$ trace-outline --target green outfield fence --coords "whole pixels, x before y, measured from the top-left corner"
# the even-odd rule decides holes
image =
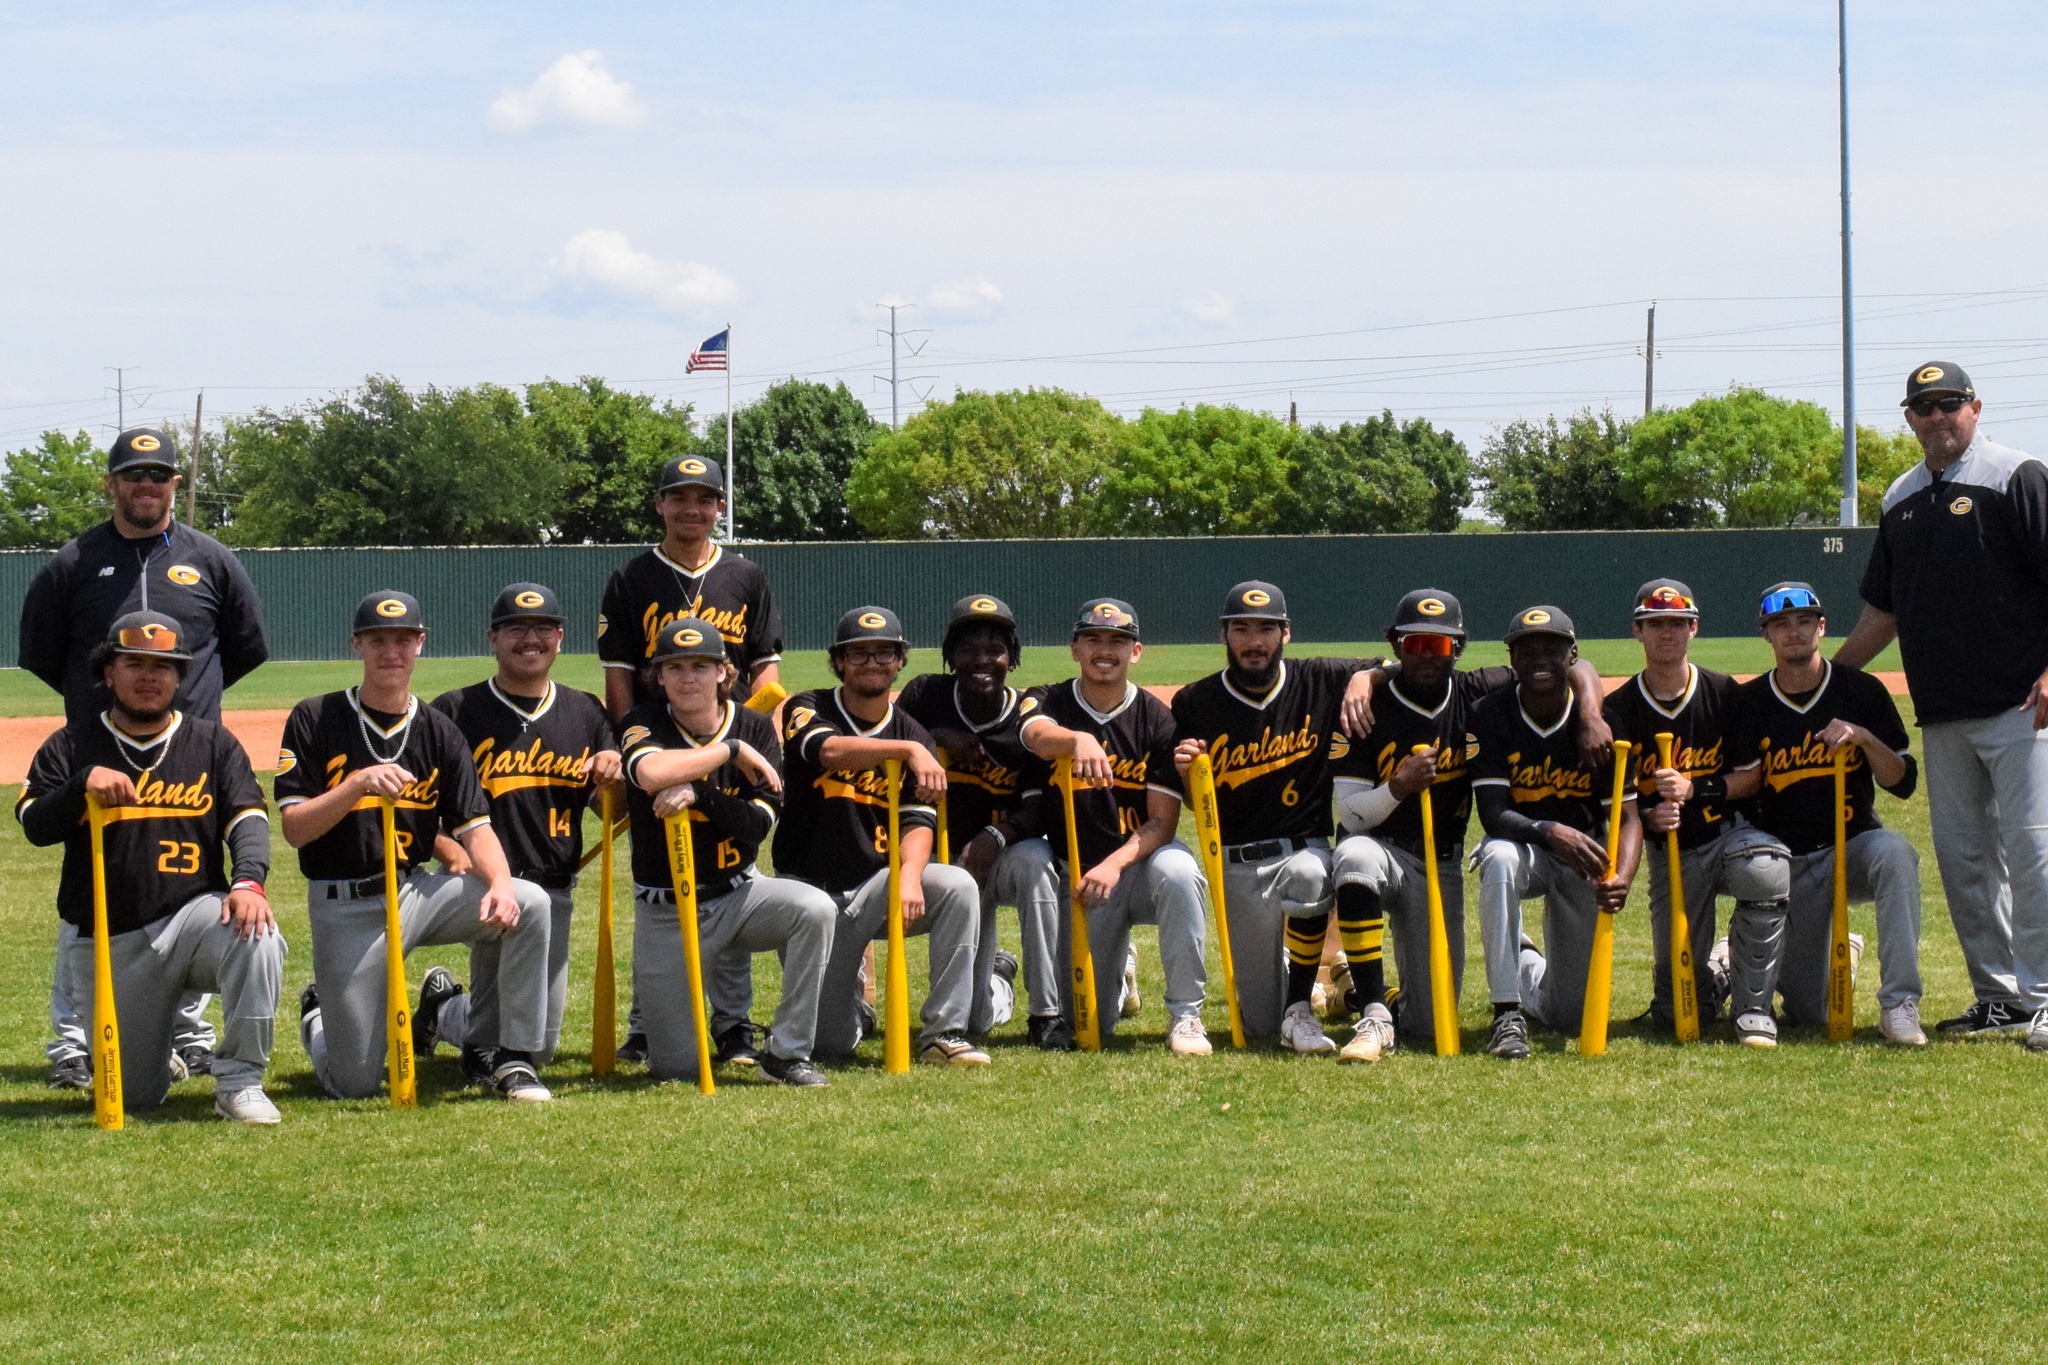
[[[1624,636],[1633,590],[1650,576],[1674,576],[1689,583],[1702,601],[1704,635],[1736,635],[1752,630],[1756,594],[1777,579],[1805,579],[1843,614],[1851,604],[1875,531],[1818,528],[1787,530],[1533,533],[1161,539],[748,544],[741,551],[764,567],[783,607],[787,648],[824,648],[840,613],[853,605],[882,604],[898,610],[915,644],[936,644],[952,602],[967,593],[992,592],[1013,605],[1026,644],[1064,642],[1080,602],[1097,595],[1121,596],[1137,607],[1148,642],[1185,643],[1214,639],[1216,613],[1229,586],[1246,578],[1266,578],[1286,591],[1298,639],[1333,641],[1371,640],[1382,635],[1398,596],[1414,586],[1444,587],[1462,598],[1474,636],[1497,639],[1511,613],[1535,602],[1562,606],[1587,638]],[[347,658],[347,625],[358,598],[377,587],[407,589],[425,604],[436,655],[484,654],[483,620],[493,596],[508,581],[537,580],[555,588],[571,616],[565,650],[592,652],[598,605],[610,570],[639,548],[615,546],[250,549],[239,553],[263,597],[274,658],[300,660]],[[0,552],[0,586],[16,604],[49,552]],[[0,659],[17,658],[18,610],[0,611]]]

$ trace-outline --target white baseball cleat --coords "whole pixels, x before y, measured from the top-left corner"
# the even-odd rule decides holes
[[[1199,1056],[1211,1055],[1213,1049],[1199,1015],[1177,1017],[1170,1028],[1167,1040],[1170,1051],[1178,1055]]]
[[[1329,1053],[1338,1051],[1338,1044],[1324,1033],[1308,1001],[1299,1001],[1287,1007],[1283,1018],[1280,1034],[1282,1044],[1294,1052],[1310,1055]]]
[[[1376,1002],[1366,1006],[1354,1030],[1353,1037],[1339,1053],[1339,1063],[1377,1062],[1383,1055],[1395,1051],[1396,1036],[1391,1014],[1384,1004]]]
[[[1926,1045],[1928,1041],[1919,1019],[1917,1001],[1909,1000],[1883,1010],[1880,1019],[1880,1032],[1886,1041],[1903,1046],[1917,1047]]]
[[[1123,990],[1119,1011],[1120,1018],[1130,1018],[1137,1016],[1141,1007],[1138,977],[1138,965],[1135,945],[1128,948],[1123,970]]]
[[[228,1094],[216,1094],[215,1109],[219,1116],[233,1122],[252,1125],[275,1125],[281,1122],[281,1114],[261,1088],[253,1085]]]

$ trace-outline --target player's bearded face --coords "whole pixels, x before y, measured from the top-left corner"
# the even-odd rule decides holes
[[[988,627],[976,627],[963,631],[948,659],[957,678],[970,693],[994,694],[1003,687],[1009,670],[1007,639],[1001,632]]]
[[[1083,631],[1073,641],[1070,648],[1071,655],[1089,681],[1105,683],[1121,682],[1126,679],[1130,665],[1140,657],[1142,650],[1139,642],[1119,631]]]
[[[843,684],[855,696],[871,698],[885,696],[907,660],[901,647],[890,645],[854,644],[836,651],[834,659]]]
[[[1515,640],[1510,647],[1510,662],[1522,687],[1536,695],[1554,695],[1565,690],[1567,668],[1576,656],[1576,645],[1572,642],[1556,635],[1531,635]]]
[[[657,510],[669,535],[679,540],[692,541],[708,539],[716,526],[723,501],[715,491],[701,486],[691,485],[663,492],[657,499]]]
[[[1804,664],[1811,660],[1825,634],[1825,618],[1821,613],[1811,610],[1797,610],[1772,617],[1763,626],[1764,636],[1772,648],[1777,662],[1783,664]]]
[[[546,676],[559,652],[563,633],[561,627],[551,622],[529,620],[507,622],[490,630],[489,639],[493,654],[500,668],[515,677],[538,679]]]
[[[123,654],[115,657],[106,670],[106,680],[118,710],[134,722],[152,723],[163,718],[171,710],[179,680],[178,670],[171,661]]]
[[[1413,632],[1396,637],[1394,642],[1401,666],[1402,689],[1413,697],[1433,695],[1455,667],[1458,647],[1451,637],[1424,632]],[[1442,647],[1438,641],[1451,641],[1451,652],[1438,653]]]
[[[1943,460],[1959,457],[1972,443],[1981,409],[1981,400],[1975,399],[1962,405],[1955,413],[1943,413],[1938,409],[1923,418],[1908,407],[1903,410],[1909,427],[1918,439],[1927,455]]]
[[[1285,646],[1291,638],[1291,630],[1283,623],[1265,620],[1234,619],[1225,623],[1224,640],[1231,669],[1258,686],[1270,681],[1282,661]]]
[[[148,480],[130,482],[116,475],[106,475],[105,483],[114,507],[116,520],[131,531],[149,531],[159,526],[170,512],[177,487],[181,480],[175,476],[163,482]]]

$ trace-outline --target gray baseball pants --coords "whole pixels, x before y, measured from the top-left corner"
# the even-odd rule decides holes
[[[2048,731],[2034,731],[2029,712],[2017,708],[1986,719],[1949,722],[1922,728],[1932,841],[1949,910],[1978,1000],[2014,1004],[2031,1013],[2048,1007]]]
[[[213,1067],[217,1095],[228,1096],[262,1083],[271,1050],[287,944],[277,931],[248,940],[221,919],[225,896],[209,893],[191,899],[174,912],[136,930],[111,936],[109,944],[121,1046],[123,1099],[126,1109],[150,1109],[162,1104],[171,1083],[168,1061],[180,1014],[181,997],[194,990],[221,993],[224,1023]],[[82,1027],[89,1032],[97,1026],[93,1011],[95,973],[93,940],[75,933],[65,945],[60,967],[73,999],[83,1002]]]
[[[493,939],[470,944],[470,981],[467,993],[445,1002],[435,1025],[439,1039],[459,1048],[473,1041],[483,1049],[497,1046],[499,977],[502,943]],[[546,1044],[533,1055],[537,1066],[551,1062],[557,1049],[566,1001],[574,890],[566,888],[543,888],[550,902]]]
[[[1790,854],[1781,842],[1737,817],[1717,836],[1680,854],[1681,874],[1695,979],[1695,994],[1703,1023],[1712,1020],[1715,1000],[1710,955],[1716,941],[1716,896],[1724,893],[1740,904],[1782,902],[1789,893]],[[1649,873],[1649,910],[1653,941],[1651,1017],[1668,1025],[1674,1020],[1671,968],[1669,873],[1666,837],[1645,828],[1643,855]]]
[[[1224,846],[1225,915],[1232,952],[1240,1014],[1246,1037],[1277,1038],[1283,1014],[1287,973],[1284,918],[1323,915],[1333,905],[1332,853],[1327,839],[1316,838],[1306,848],[1254,862],[1231,862],[1234,846]],[[1112,980],[1121,974],[1120,960],[1112,964]]]
[[[1918,954],[1921,921],[1919,855],[1906,838],[1895,830],[1880,828],[1853,836],[1846,842],[1848,894],[1852,903],[1873,903],[1881,972],[1877,996],[1879,1008],[1890,1008],[1922,996]],[[1834,855],[1832,847],[1791,858],[1790,898],[1783,962],[1777,981],[1787,1022],[1798,1024],[1826,1023],[1826,983],[1831,945]]]
[[[80,937],[79,930],[67,921],[59,920],[49,1005],[51,1036],[44,1049],[52,1065],[89,1055],[86,1027],[65,966],[70,944]],[[180,1051],[196,1046],[212,1050],[216,1040],[215,1030],[203,1015],[211,997],[207,992],[188,990],[180,997],[171,1036],[171,1048]]]
[[[1429,918],[1426,870],[1422,859],[1407,850],[1366,835],[1352,835],[1338,842],[1333,859],[1333,875],[1336,885],[1364,885],[1377,895],[1391,935],[1404,1023],[1410,1033],[1430,1034],[1433,1029],[1433,991],[1429,955]],[[1464,885],[1459,853],[1438,859],[1438,875],[1452,975],[1454,997],[1461,995],[1465,956]]]
[[[382,895],[351,899],[351,883],[315,880],[308,885],[315,973],[320,1009],[305,1039],[316,1073],[329,1094],[339,1098],[367,1098],[380,1093],[386,1074],[385,912]],[[496,940],[499,945],[497,1045],[536,1054],[546,1045],[550,909],[548,891],[518,878],[510,882],[521,914],[509,932],[483,923],[477,915],[488,884],[473,876],[415,870],[399,883],[402,949]]]
[[[1580,1028],[1598,910],[1595,887],[1546,848],[1513,840],[1488,838],[1478,850],[1481,931],[1490,995],[1495,1002],[1518,1001],[1526,1012],[1553,1031],[1575,1034]],[[1540,895],[1544,901],[1544,951],[1522,950],[1522,901]]]
[[[777,952],[783,970],[781,995],[769,1032],[767,1048],[781,1059],[807,1059],[812,1055],[821,989],[839,915],[831,895],[796,880],[753,875],[723,895],[697,906],[700,961],[708,963],[720,954]],[[697,1039],[679,918],[672,889],[635,887],[632,969],[648,1043],[648,1068],[657,1079],[698,1079]]]
[[[980,1036],[1008,1021],[1014,1009],[1014,994],[993,977],[994,956],[999,946],[997,919],[999,906],[1007,904],[1018,908],[1022,965],[1030,1013],[1037,1016],[1060,1014],[1063,982],[1055,958],[1063,905],[1059,879],[1049,845],[1044,838],[1030,838],[1004,848],[992,867],[989,883],[980,890],[980,918],[974,968],[975,992],[969,1031]]]
[[[974,964],[980,925],[980,890],[971,875],[956,866],[927,864],[921,881],[926,903],[924,917],[906,933],[928,938],[929,988],[921,1013],[923,1026],[916,1044],[920,1047],[942,1034],[964,1034],[968,1029],[974,996]],[[879,869],[857,890],[832,895],[839,909],[820,998],[815,1054],[823,1058],[851,1055],[862,1038],[857,1010],[858,974],[867,944],[885,937],[889,908],[887,868]]]
[[[1087,909],[1088,936],[1096,987],[1096,1016],[1102,1040],[1112,1037],[1121,1014],[1124,969],[1132,924],[1156,924],[1165,987],[1164,997],[1169,1020],[1200,1016],[1206,987],[1204,955],[1208,884],[1193,853],[1176,839],[1124,871],[1107,902]],[[1071,980],[1072,920],[1065,862],[1058,862],[1057,894],[1063,911],[1058,918],[1058,951],[1062,980]]]

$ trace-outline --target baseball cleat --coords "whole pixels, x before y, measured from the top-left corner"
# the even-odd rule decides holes
[[[465,1082],[489,1090],[494,1084],[494,1076],[497,1049],[464,1044],[460,1051],[459,1066]]]
[[[1852,992],[1865,946],[1864,938],[1860,933],[1852,932],[1848,936],[1848,943],[1850,958],[1850,975]]]
[[[55,1063],[46,1082],[47,1087],[54,1090],[65,1090],[92,1091],[93,1083],[89,1063],[84,1056],[67,1057]]]
[[[1073,1027],[1065,1017],[1060,1015],[1035,1015],[1030,1017],[1027,1027],[1029,1038],[1032,1044],[1042,1050],[1060,1052],[1073,1052],[1078,1046]]]
[[[921,1051],[920,1060],[929,1065],[957,1067],[985,1066],[990,1064],[991,1058],[959,1033],[945,1033],[934,1037]]]
[[[1169,1049],[1174,1054],[1192,1056],[1209,1056],[1213,1049],[1199,1015],[1187,1015],[1176,1018],[1171,1025],[1167,1038]]]
[[[1531,1056],[1527,1018],[1518,1007],[1501,1012],[1494,1020],[1488,1050],[1491,1055],[1504,1060],[1522,1060]]]
[[[235,1123],[266,1126],[278,1124],[281,1120],[280,1112],[259,1086],[250,1086],[229,1094],[216,1094],[214,1110],[221,1117]]]
[[[1727,1007],[1732,995],[1731,957],[1730,942],[1728,936],[1721,936],[1713,946],[1707,958],[1710,975],[1712,1002],[1717,1012]]]
[[[1760,1048],[1771,1048],[1777,1046],[1778,1034],[1776,1022],[1770,1014],[1762,1012],[1752,1012],[1739,1015],[1734,1022],[1736,1040],[1744,1046]]]
[[[438,1021],[441,1008],[446,1002],[464,993],[464,988],[446,967],[436,965],[426,973],[421,984],[418,1005],[414,1015],[414,1052],[421,1057],[432,1057],[439,1040]]]
[[[715,1039],[714,1065],[731,1065],[750,1068],[757,1066],[761,1053],[756,1044],[757,1037],[766,1032],[750,1022],[741,1022],[733,1025]]]
[[[758,1069],[761,1076],[772,1082],[799,1087],[812,1087],[829,1085],[829,1078],[807,1058],[784,1059],[767,1049],[760,1053]]]
[[[992,956],[990,990],[991,1004],[990,1028],[999,1027],[1013,1018],[1016,996],[1015,981],[1020,969],[1019,959],[1006,949],[997,949]]]
[[[168,1072],[171,1083],[175,1084],[188,1078],[190,1073],[182,1056],[174,1050],[170,1054],[168,1058]]]
[[[317,992],[316,983],[310,981],[303,989],[299,998],[299,1005],[301,1016],[299,1031],[303,1049],[311,1056],[310,1040],[312,1024],[320,1009]]]
[[[194,1043],[175,1050],[183,1064],[188,1076],[206,1076],[211,1074],[214,1054],[212,1049],[203,1044]]]
[[[648,1045],[645,1033],[636,1031],[628,1034],[626,1038],[615,1050],[615,1058],[620,1061],[639,1063],[646,1063]]]
[[[1313,1010],[1320,1018],[1330,1022],[1340,1022],[1350,1017],[1354,1012],[1352,1005],[1353,989],[1348,962],[1339,961],[1330,967],[1327,980],[1319,979],[1312,990],[1310,1003]]]
[[[2033,1015],[2025,1040],[2025,1046],[2029,1051],[2040,1052],[2048,1052],[2048,1007]]]
[[[1280,1038],[1283,1046],[1299,1054],[1316,1055],[1337,1052],[1338,1044],[1324,1033],[1307,1001],[1298,1001],[1286,1008],[1281,1025]]]
[[[1928,1040],[1921,1026],[1916,1000],[1909,1000],[1883,1010],[1880,1019],[1880,1032],[1886,1041],[1899,1045],[1913,1047],[1925,1046]]]
[[[881,1030],[877,1014],[872,1003],[862,998],[856,998],[855,1004],[857,1019],[858,1033],[855,1042],[856,1047],[860,1040],[879,1036]]]
[[[1138,966],[1135,946],[1128,948],[1123,970],[1123,993],[1118,1014],[1123,1018],[1137,1017],[1141,1007],[1138,978]]]
[[[1339,1053],[1339,1063],[1376,1062],[1384,1055],[1396,1050],[1396,1035],[1391,1013],[1384,1004],[1375,1003],[1367,1006],[1354,1029],[1352,1038]]]
[[[539,1078],[529,1061],[514,1058],[500,1062],[493,1070],[492,1084],[497,1093],[507,1100],[517,1102],[547,1102],[553,1099],[552,1094]]]
[[[2015,1004],[2008,1002],[1978,1000],[1961,1015],[1939,1021],[1936,1026],[1937,1032],[1959,1036],[1969,1036],[2016,1031],[2029,1026],[2030,1017]]]

